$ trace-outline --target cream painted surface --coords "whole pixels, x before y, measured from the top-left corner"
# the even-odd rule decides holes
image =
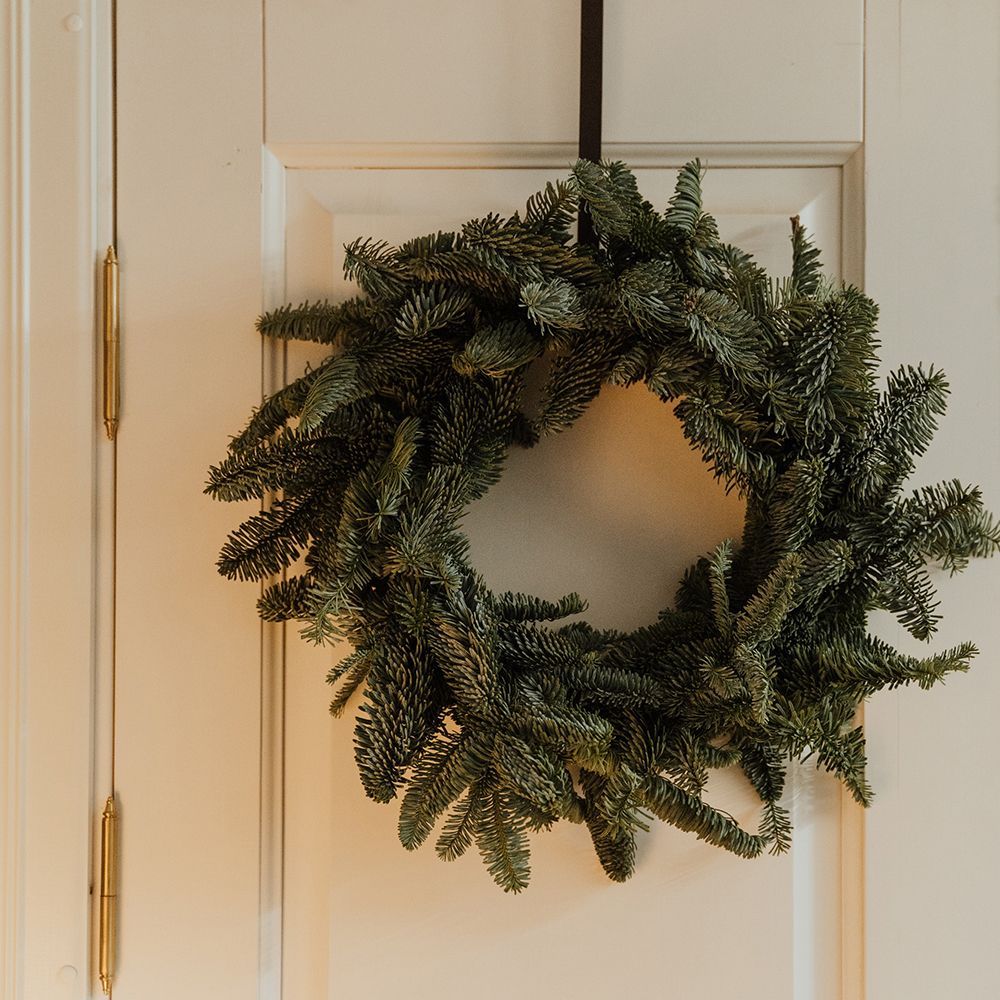
[[[646,841],[639,878],[623,888],[602,884],[577,829],[540,840],[534,887],[519,901],[496,894],[472,857],[451,867],[394,845],[392,811],[359,800],[345,755],[350,723],[329,721],[313,665],[288,678],[289,758],[267,753],[283,703],[279,637],[266,635],[263,679],[251,589],[216,580],[210,557],[236,512],[198,498],[203,473],[261,386],[251,319],[282,288],[271,264],[285,252],[278,188],[309,207],[301,180],[266,153],[263,259],[261,255],[262,13],[257,5],[223,0],[213,4],[121,4],[122,254],[126,325],[122,500],[123,577],[120,771],[126,836],[119,998],[278,998],[281,973],[281,774],[289,768],[288,815],[312,808],[316,826],[289,827],[285,1000],[370,995],[346,988],[362,959],[342,944],[385,919],[395,935],[366,957],[383,978],[412,961],[401,996],[434,966],[475,965],[485,920],[509,942],[503,962],[561,945],[567,958],[548,997],[564,995],[582,957],[602,975],[627,945],[614,943],[625,898],[650,918],[640,962],[661,965],[672,912],[700,886],[713,892],[708,908],[681,928],[691,966],[751,1000],[755,974],[783,969],[768,997],[823,998],[838,980],[816,957],[816,940],[843,954],[843,997],[860,998],[858,956],[834,943],[838,929],[806,921],[813,892],[836,849],[819,837],[798,841],[789,885],[787,859],[746,867],[666,829]],[[105,0],[70,5],[12,0],[3,13],[3,243],[0,254],[6,341],[0,391],[10,423],[0,448],[4,648],[0,759],[0,996],[5,1000],[84,1000],[95,986],[87,969],[88,814],[106,791],[106,565],[85,573],[103,547],[109,495],[93,491],[107,470],[93,401],[93,266],[106,241]],[[980,481],[999,507],[997,361],[998,10],[987,0],[947,6],[928,0],[867,0],[866,283],[882,304],[886,359],[941,361],[957,389],[949,418],[921,476],[956,474]],[[453,160],[457,141],[525,163],[525,149],[566,151],[575,127],[575,18],[568,2],[535,5],[505,48],[498,3],[473,25],[445,16],[442,34],[405,29],[417,6],[268,0],[268,141],[319,168],[395,156]],[[867,1000],[992,1000],[1000,991],[993,955],[996,902],[994,744],[997,563],[945,583],[946,642],[973,635],[984,648],[978,667],[940,691],[880,696],[867,713],[878,803],[867,816]],[[652,143],[712,144],[728,166],[748,151],[724,143],[743,137],[766,162],[838,164],[860,133],[860,4],[768,2],[757,5],[654,5],[631,0],[609,15],[606,135],[648,164]],[[645,410],[632,391],[612,397],[589,455],[617,457]],[[434,906],[411,889],[441,877],[456,906],[426,938],[402,933],[400,909]],[[289,263],[288,282],[328,282],[334,247],[329,205],[309,213],[314,229],[298,245],[328,241],[314,272]],[[684,117],[678,94],[692,82],[684,61],[708,59],[721,68],[698,86],[740,84]],[[338,843],[373,863],[374,892],[353,876],[328,884]],[[633,992],[712,995],[656,971]],[[492,83],[477,92],[474,72],[443,100],[448,67],[464,63]],[[844,212],[855,218],[857,156],[845,166]],[[770,933],[799,899],[795,939]],[[732,947],[706,946],[702,921],[733,938]],[[852,225],[843,231],[845,274],[857,267]],[[295,854],[322,858],[311,886]],[[482,553],[528,586],[525,567]],[[848,916],[859,884],[847,875],[841,889]],[[733,911],[751,901],[753,923],[735,926]],[[571,586],[581,586],[579,567],[555,566]],[[517,96],[519,86],[548,96],[536,106]],[[627,37],[655,64],[629,59]],[[321,752],[295,770],[311,738]],[[418,9],[439,18],[450,6],[426,3]],[[648,97],[633,97],[644,80],[658,81]],[[365,78],[361,101],[343,84]],[[334,14],[336,32],[310,30]],[[475,49],[484,24],[492,47]],[[821,806],[814,831],[833,818]],[[798,792],[800,818],[813,799]]]
[[[260,349],[252,330],[260,305],[261,32],[259,7],[241,2],[172,5],[118,4],[119,251],[122,262],[122,417],[119,441],[118,785],[122,822],[120,966],[115,999],[252,998],[257,992],[259,793],[260,630],[254,611],[255,587],[230,585],[215,574],[213,554],[236,512],[214,504],[201,494],[207,468],[260,390]]]
[[[645,843],[638,877],[624,888],[606,881],[581,830],[572,828],[537,838],[534,884],[520,900],[500,895],[472,857],[449,868],[429,852],[408,856],[396,842],[394,812],[364,801],[354,772],[350,723],[329,720],[323,678],[329,658],[289,636],[283,682],[279,643],[268,630],[262,657],[251,592],[214,576],[213,554],[241,512],[203,500],[196,488],[259,392],[261,363],[251,321],[260,304],[347,290],[339,278],[343,242],[363,232],[396,240],[492,210],[517,208],[545,179],[564,172],[572,154],[547,159],[544,168],[499,169],[444,142],[478,140],[504,152],[529,139],[555,144],[568,136],[557,94],[576,91],[576,41],[559,50],[519,30],[525,9],[481,0],[474,4],[401,6],[268,4],[265,31],[235,3],[200,10],[196,18],[146,6],[120,11],[120,252],[129,272],[124,319],[128,331],[120,472],[119,777],[125,826],[120,996],[171,997],[194,981],[200,996],[243,997],[256,979],[267,997],[322,998],[456,997],[491,962],[497,969],[477,990],[482,997],[575,995],[585,999],[656,988],[650,963],[573,965],[581,952],[634,948],[667,958],[676,991],[832,1000],[841,993],[842,798],[834,782],[808,771],[798,777],[794,804],[801,835],[794,856],[747,864],[663,829]],[[635,390],[607,394],[576,431],[516,461],[502,489],[471,516],[474,544],[486,577],[544,591],[587,590],[596,621],[638,625],[669,599],[684,564],[739,528],[739,511],[684,448],[668,410]],[[711,180],[712,203],[728,232],[780,270],[787,268],[788,216],[800,212],[814,226],[839,271],[843,198],[840,159],[822,167],[738,168],[769,161],[747,144]],[[341,138],[422,143],[446,158],[447,167],[344,169],[343,157],[322,161]],[[808,136],[828,151],[846,140],[861,81],[844,47],[842,70],[854,84],[827,96]],[[462,78],[450,105],[422,78],[420,88],[393,52],[445,14],[450,35],[426,38],[419,57],[427,72]],[[329,123],[353,115],[348,54],[380,52],[392,72],[367,72],[363,115],[371,130],[346,136]],[[615,66],[639,60],[659,72],[650,49],[609,12]],[[759,807],[734,775],[721,775],[712,794],[751,825]],[[704,141],[737,140],[728,107],[714,100],[699,108]],[[315,151],[306,169],[284,167],[279,146],[260,163],[262,109],[266,139]],[[632,145],[675,137],[609,116],[607,128]],[[674,171],[647,167],[641,179],[646,195],[665,204]],[[722,53],[737,50],[747,28],[739,17],[711,35]],[[582,504],[560,519],[544,486],[577,491]],[[800,140],[801,132],[775,133],[763,103],[758,121],[740,124],[766,138]],[[575,16],[576,4],[533,6],[536,22]],[[792,104],[796,80],[758,73],[761,87],[778,87]],[[401,80],[421,98],[394,119]],[[813,9],[812,30],[831,38],[829,15]],[[536,526],[510,543],[511,521],[519,516]],[[455,976],[437,984],[442,942]],[[544,118],[532,124],[528,93],[553,95],[533,105]],[[783,156],[815,157],[809,144],[784,148]],[[258,92],[261,51],[266,53],[264,107]],[[511,957],[531,952],[534,979]],[[305,356],[293,346],[286,363],[293,373]],[[199,886],[197,918],[191,919],[190,885]],[[652,18],[653,32],[668,38],[663,18]],[[258,863],[262,906],[257,939]]]
[[[438,861],[431,846],[408,855],[396,840],[396,810],[366,801],[355,772],[352,744],[353,714],[331,721],[324,679],[331,653],[306,646],[293,633],[288,642],[285,682],[284,981],[285,997],[460,998],[474,979],[481,1000],[513,996],[532,998],[571,995],[587,1000],[655,990],[662,969],[669,968],[672,991],[708,996],[841,998],[841,873],[853,858],[841,856],[842,800],[838,784],[808,768],[797,773],[792,799],[799,839],[791,856],[748,864],[659,825],[642,843],[636,877],[624,887],[608,882],[596,861],[585,830],[565,824],[533,839],[533,882],[521,898],[504,897],[493,885],[474,853],[451,866]],[[555,597],[575,589],[591,600],[586,619],[599,626],[633,628],[649,622],[671,601],[682,572],[695,558],[742,529],[742,504],[725,493],[683,439],[672,411],[640,386],[627,390],[607,389],[572,430],[512,456],[505,477],[466,518],[475,562],[491,585]],[[280,301],[350,294],[341,274],[343,243],[364,234],[395,241],[491,211],[511,212],[558,170],[320,170],[286,174],[287,221],[283,257],[270,263],[288,282]],[[711,169],[706,179],[707,200],[726,238],[755,253],[776,275],[788,273],[788,216],[799,213],[826,249],[834,277],[840,272],[841,168]],[[760,804],[743,780],[721,773],[709,797],[753,827]],[[639,171],[640,190],[655,203],[666,204],[676,172],[665,169]],[[323,353],[299,348],[289,353],[290,373]],[[599,953],[608,960],[572,965],[574,956]],[[613,957],[629,952],[643,957],[624,965]]]
[[[952,391],[949,412],[917,475],[920,484],[954,476],[981,484],[989,507],[1000,509],[1000,8],[991,0],[948,5],[925,0],[899,3],[871,2],[867,151],[868,225],[866,282],[879,302],[886,364],[918,360],[936,363],[949,374]],[[876,802],[866,815],[868,1000],[993,1000],[1000,995],[1000,970],[996,958],[1000,872],[998,858],[1000,746],[996,738],[1000,693],[1000,559],[975,564],[961,577],[941,579],[943,626],[933,645],[938,649],[972,638],[982,649],[970,672],[929,693],[907,690],[877,697],[867,714]]]
[[[268,137],[269,142],[575,142],[577,128],[579,0],[427,0],[404,6],[396,0],[271,0],[267,3]],[[862,131],[863,3],[859,0],[772,0],[745,4],[721,0],[622,0],[605,4],[605,140],[615,142],[859,142]],[[304,94],[325,94],[323,101],[303,100]]]
[[[98,153],[101,88],[92,71],[101,46],[99,9],[82,2],[80,23],[66,24],[67,6],[47,0],[12,0],[0,8],[0,332],[0,924],[0,996],[7,1000],[77,1000],[88,993],[88,931],[94,663],[96,510],[94,286],[95,243],[108,237],[97,175],[106,162]]]

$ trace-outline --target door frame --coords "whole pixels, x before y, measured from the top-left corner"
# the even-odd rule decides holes
[[[98,436],[97,248],[111,243],[111,0],[86,0],[72,7],[51,0],[10,0],[0,18],[0,158],[0,228],[8,235],[0,247],[0,300],[5,328],[0,373],[4,431],[0,449],[0,600],[0,999],[83,998],[91,995],[90,937],[94,790],[106,791],[108,714],[108,651],[98,637],[107,636],[110,446]]]

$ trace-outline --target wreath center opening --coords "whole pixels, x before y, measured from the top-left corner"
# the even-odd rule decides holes
[[[672,607],[677,586],[686,568],[725,539],[741,537],[746,503],[734,492],[729,493],[686,439],[672,405],[662,402],[642,384],[625,388],[608,384],[570,429],[543,437],[532,449],[511,448],[502,479],[468,510],[463,523],[471,546],[472,561],[493,591],[513,590],[551,599],[576,591],[589,602],[585,618],[595,627],[631,630],[654,621],[660,609]]]

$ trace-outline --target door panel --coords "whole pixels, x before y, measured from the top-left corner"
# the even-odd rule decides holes
[[[266,5],[268,142],[575,143],[577,125],[579,0],[427,0],[402,6],[397,0],[341,0],[337,3],[273,0]],[[863,3],[859,0],[775,0],[737,5],[728,0],[630,0],[605,6],[605,139],[615,142],[860,142],[862,130]]]
[[[953,477],[981,485],[987,506],[1000,510],[1000,214],[1000,74],[997,70],[1000,6],[994,2],[950,6],[927,2],[898,3],[869,3],[872,50],[868,66],[867,245],[866,287],[879,302],[886,366],[919,360],[942,367],[952,387],[947,414],[915,477],[915,486]],[[875,803],[866,815],[866,915],[868,996],[873,1000],[992,1000],[1000,995],[1000,971],[996,951],[1000,867],[996,860],[1000,799],[996,793],[1000,748],[996,735],[1000,688],[999,558],[975,562],[958,578],[939,574],[942,628],[931,644],[937,651],[971,638],[981,650],[968,675],[957,676],[928,694],[912,688],[879,695],[866,713]],[[927,928],[933,927],[933,947],[926,947]],[[919,651],[928,648],[903,635]]]
[[[261,40],[259,17],[244,3],[158,5],[118,4],[118,234],[122,281],[122,419],[118,437],[117,676],[117,781],[122,826],[121,849],[119,972],[113,993],[117,999],[170,1000],[180,996],[244,999],[255,995],[257,977],[259,812],[260,629],[254,615],[255,586],[226,582],[213,571],[214,554],[226,532],[249,506],[226,508],[201,494],[206,472],[260,390],[260,347],[252,331],[261,296],[260,220]]]
[[[350,720],[331,721],[323,679],[330,657],[254,620],[255,588],[222,581],[214,572],[214,553],[245,510],[213,504],[199,494],[206,473],[263,389],[300,370],[308,351],[261,349],[252,325],[258,311],[289,299],[347,294],[340,277],[343,243],[361,233],[397,239],[487,212],[516,209],[545,179],[566,173],[576,119],[576,5],[489,2],[400,4],[269,2],[264,8],[223,0],[201,5],[119,5],[119,207],[125,337],[119,488],[118,766],[123,822],[121,967],[115,997],[314,998],[414,996],[500,995],[605,997],[630,992],[831,999],[840,995],[846,891],[857,885],[853,816],[833,782],[808,769],[793,777],[792,803],[799,837],[790,857],[746,863],[664,827],[643,840],[637,877],[624,887],[605,881],[582,829],[568,828],[535,838],[534,883],[522,898],[504,897],[473,858],[445,866],[428,850],[409,855],[396,843],[394,812],[364,800],[354,771]],[[856,6],[768,1],[753,35],[760,61],[740,57],[752,27],[733,7],[676,5],[676,22],[651,3],[608,12],[608,135],[641,156],[640,186],[661,205],[694,142],[721,144],[705,190],[725,232],[780,274],[788,267],[788,216],[798,213],[817,234],[834,275],[858,264],[842,251],[841,219],[851,188],[830,145],[858,140],[860,13]],[[512,460],[510,472],[468,521],[478,563],[492,582],[550,594],[579,589],[592,599],[591,620],[628,626],[647,620],[669,599],[683,566],[739,526],[740,511],[685,448],[669,410],[633,388],[605,393],[576,429]],[[817,96],[797,59],[774,62],[776,47],[802,45],[808,36],[830,84]],[[732,74],[731,102],[709,87],[698,100],[677,77],[703,74],[711,58]],[[733,776],[719,775],[714,799],[751,824],[757,808]]]
[[[396,810],[365,800],[353,765],[353,710],[340,720],[329,719],[325,671],[344,651],[316,650],[293,635],[286,642],[285,715],[270,752],[284,757],[284,984],[286,997],[461,997],[474,980],[479,998],[573,996],[588,1000],[651,989],[658,968],[669,967],[672,989],[709,995],[841,997],[842,865],[841,838],[855,828],[841,816],[854,811],[834,780],[807,768],[796,771],[790,796],[799,837],[790,857],[747,863],[660,825],[642,841],[637,874],[625,887],[610,883],[599,868],[585,830],[565,824],[533,838],[533,883],[520,898],[503,897],[473,854],[450,866],[440,862],[430,847],[409,855],[396,841]],[[742,504],[722,489],[684,440],[671,410],[642,388],[606,389],[573,429],[511,457],[505,477],[465,520],[475,562],[491,586],[555,597],[576,589],[591,601],[586,619],[599,626],[633,628],[656,618],[690,562],[742,528]],[[266,242],[285,251],[273,259],[275,301],[346,297],[354,290],[342,279],[343,244],[363,234],[395,242],[491,211],[509,213],[560,170],[475,169],[457,162],[450,169],[286,170],[284,178],[284,233],[267,233]],[[717,214],[723,236],[752,252],[777,276],[789,272],[789,216],[799,214],[826,251],[831,277],[840,274],[841,169],[833,168],[711,169],[705,183],[708,209]],[[753,828],[760,806],[746,782],[724,772],[714,779],[707,797]],[[676,172],[668,168],[638,171],[640,188],[655,204],[666,204]],[[289,350],[289,375],[324,356],[313,347]],[[611,956],[629,951],[651,958],[633,963],[575,961],[590,952]],[[281,228],[281,211],[268,210],[270,225]]]

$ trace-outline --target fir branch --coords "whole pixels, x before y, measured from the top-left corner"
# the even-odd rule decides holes
[[[759,833],[769,844],[769,852],[773,854],[787,853],[791,846],[792,826],[789,811],[780,805],[786,778],[786,771],[780,755],[771,746],[747,742],[740,748],[740,763],[743,771],[762,801],[763,807]]]
[[[587,316],[575,285],[561,278],[553,278],[545,281],[529,282],[521,287],[520,300],[531,320],[538,325],[543,333],[581,329]]]
[[[810,536],[822,512],[823,490],[826,478],[826,467],[817,457],[795,460],[776,482],[768,504],[768,528],[771,539],[770,547],[776,556],[800,549]]]
[[[436,845],[437,855],[446,861],[452,861],[462,856],[473,843],[477,826],[479,822],[483,805],[483,791],[478,783],[471,786],[467,792],[457,801],[443,827]]]
[[[586,611],[587,603],[580,596],[574,593],[565,596],[555,603],[529,595],[507,591],[490,597],[491,610],[498,619],[508,622],[553,621]]]
[[[536,427],[539,435],[555,433],[570,426],[598,394],[602,384],[610,373],[622,345],[618,339],[610,336],[605,338],[583,338],[574,351],[556,358],[544,387],[542,401]]]
[[[350,655],[328,674],[327,681],[332,684],[339,682],[336,692],[329,705],[329,712],[335,718],[341,717],[352,697],[366,682],[372,666],[372,655],[368,650],[363,653]]]
[[[708,584],[711,592],[712,612],[716,627],[722,636],[728,638],[732,631],[735,616],[730,609],[730,599],[728,591],[728,578],[732,563],[732,541],[727,539],[718,546],[706,563]]]
[[[230,452],[237,453],[256,446],[286,425],[289,420],[298,416],[313,385],[323,371],[325,366],[321,366],[306,373],[268,398],[254,410],[245,428],[231,440],[229,447]]]
[[[586,821],[599,862],[610,879],[617,882],[626,882],[635,871],[636,849],[635,834],[629,830],[613,828],[594,810],[587,810]]]
[[[880,588],[874,604],[894,614],[902,625],[917,639],[926,640],[935,632],[940,618],[936,611],[939,605],[934,587],[921,561],[912,558],[905,561],[894,561],[883,573]]]
[[[297,306],[285,305],[262,315],[257,322],[257,330],[264,336],[275,339],[308,341],[334,345],[355,335],[366,333],[379,314],[379,307],[366,298],[355,297],[334,305],[325,300],[314,303],[305,302]]]
[[[735,624],[734,635],[737,642],[759,645],[773,641],[780,633],[789,612],[794,606],[798,591],[797,586],[802,566],[802,559],[796,554],[792,553],[785,556],[762,582],[755,593],[741,612]]]
[[[521,322],[509,321],[493,327],[483,327],[476,330],[453,360],[454,369],[467,377],[482,373],[495,378],[499,378],[526,365],[540,355],[542,349],[541,344]]]
[[[413,649],[409,649],[399,637],[380,648],[373,658],[367,679],[366,701],[360,708],[355,727],[355,757],[366,794],[376,801],[390,801],[404,782],[404,773],[438,726],[442,715],[440,694],[432,674],[426,670]]]
[[[674,192],[665,215],[668,226],[687,236],[693,235],[702,211],[702,194],[701,187],[702,169],[699,159],[686,164],[679,172]]]
[[[262,620],[270,622],[281,622],[306,619],[311,615],[313,606],[312,593],[314,582],[307,574],[279,581],[266,588],[257,602],[258,611]]]
[[[359,238],[345,245],[344,277],[356,281],[369,296],[376,299],[397,299],[404,294],[411,277],[395,252],[386,242],[367,238]]]
[[[581,159],[576,162],[572,169],[572,178],[582,204],[592,217],[596,229],[602,236],[627,237],[635,211],[639,208],[639,199],[633,176],[623,169],[623,164],[607,162],[599,164]]]
[[[721,292],[705,289],[689,295],[686,302],[688,327],[692,341],[701,353],[713,358],[726,371],[749,387],[756,389],[762,385],[766,369],[760,348],[763,339],[752,316]]]
[[[471,790],[487,770],[488,750],[477,739],[462,733],[447,733],[433,741],[417,761],[401,805],[399,820],[399,834],[402,845],[412,850],[419,846],[427,839],[439,817],[468,789],[470,807],[474,801]]]
[[[884,641],[872,636],[866,636],[852,641],[840,636],[818,650],[817,661],[812,670],[822,670],[828,682],[842,686],[849,691],[852,699],[859,702],[880,690],[916,683],[920,688],[927,689],[940,682],[950,673],[967,671],[978,651],[975,645],[967,642],[941,653],[921,658],[900,653]]]
[[[506,796],[495,788],[488,795],[479,816],[475,832],[480,853],[494,881],[506,892],[518,893],[527,887],[530,872],[528,844],[523,822],[517,819]]]
[[[462,318],[472,305],[471,297],[467,293],[457,292],[438,284],[418,289],[403,304],[400,308],[395,321],[395,330],[403,338],[425,337],[432,332],[446,328]]]
[[[530,197],[527,202],[524,215],[525,226],[532,230],[542,233],[559,242],[566,242],[569,238],[569,229],[577,211],[577,195],[572,185],[568,181],[559,180],[554,183],[547,182],[544,189]]]
[[[352,354],[342,354],[331,359],[320,371],[310,386],[299,413],[300,425],[306,431],[319,425],[323,419],[340,407],[353,402],[359,398],[364,392],[361,385],[357,360]]]
[[[684,299],[685,289],[674,263],[668,258],[638,263],[624,271],[616,282],[618,304],[628,320],[642,331],[662,331],[685,326],[687,320],[687,305]]]
[[[277,573],[296,559],[309,537],[309,517],[308,496],[291,500],[277,500],[267,509],[243,522],[229,537],[221,552],[217,563],[219,572],[231,579],[252,580],[261,579]]]
[[[641,790],[642,803],[657,817],[681,829],[694,833],[696,837],[745,858],[754,858],[768,846],[764,836],[751,834],[741,828],[732,818],[706,804],[702,801],[661,776],[653,776],[646,781]]]
[[[562,761],[551,753],[534,748],[521,737],[506,733],[496,744],[493,757],[493,765],[499,778],[507,785],[510,791],[525,798],[539,810],[547,814],[561,810],[572,798],[571,779]]]
[[[939,484],[922,487],[896,507],[895,516],[902,544],[920,553],[925,559],[937,561],[954,574],[967,566],[970,558],[988,557],[1000,549],[1000,529],[990,514],[983,510],[981,490],[977,487],[967,487],[956,479]]]
[[[791,294],[809,297],[817,292],[822,272],[819,249],[815,247],[812,240],[797,216],[791,217],[792,266],[791,281]]]

